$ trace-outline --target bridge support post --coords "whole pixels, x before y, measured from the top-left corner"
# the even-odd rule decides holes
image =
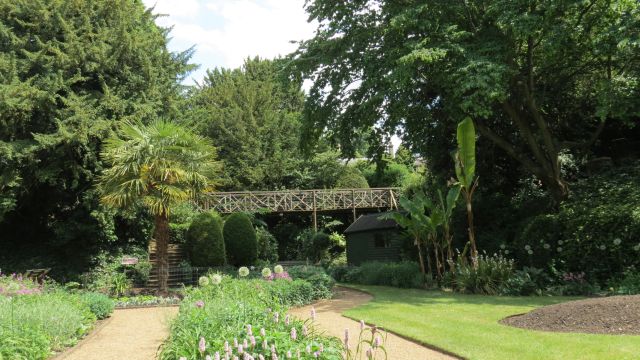
[[[355,191],[356,190],[352,189],[351,194],[352,206],[353,218],[353,222],[355,222],[357,218],[356,215],[356,206],[355,195]]]
[[[318,230],[317,219],[317,208],[316,195],[316,191],[314,190],[312,194],[313,201],[312,205],[313,209],[313,224],[314,232],[317,232]]]

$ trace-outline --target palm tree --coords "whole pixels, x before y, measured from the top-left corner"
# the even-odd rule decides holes
[[[154,236],[157,246],[159,292],[167,292],[168,267],[169,219],[170,209],[177,204],[194,199],[198,194],[212,189],[212,181],[220,167],[216,159],[216,150],[207,139],[193,133],[187,129],[173,123],[164,121],[157,121],[147,125],[125,123],[121,125],[117,135],[106,140],[101,156],[108,166],[97,180],[102,202],[109,206],[121,208],[145,206],[154,217],[155,223]]]

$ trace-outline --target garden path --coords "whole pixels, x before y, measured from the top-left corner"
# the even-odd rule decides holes
[[[342,316],[342,312],[354,307],[364,304],[372,299],[371,295],[355,290],[342,287],[338,287],[334,294],[334,298],[329,300],[325,300],[318,302],[313,305],[316,311],[316,324],[330,335],[343,339],[345,329],[348,328],[351,338],[351,345],[355,344],[353,339],[357,337],[360,331],[360,323],[346,317]],[[385,346],[390,360],[450,360],[458,358],[430,349],[419,344],[396,335],[389,333],[387,339]],[[310,317],[311,305],[293,309],[289,313],[301,319],[306,319]]]
[[[169,334],[169,323],[172,317],[178,313],[178,307],[152,307],[148,308],[124,309],[115,310],[104,326],[100,326],[86,338],[81,341],[78,345],[59,355],[56,359],[71,360],[151,360],[156,358],[156,354],[159,347]]]

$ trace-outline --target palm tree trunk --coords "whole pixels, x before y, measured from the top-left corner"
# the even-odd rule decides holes
[[[158,263],[158,289],[159,293],[167,293],[168,289],[168,251],[169,235],[168,216],[165,214],[155,215],[155,222],[154,237],[156,241],[156,260]]]

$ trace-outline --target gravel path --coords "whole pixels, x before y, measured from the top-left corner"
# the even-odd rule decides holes
[[[152,307],[150,308],[124,309],[116,310],[103,326],[99,326],[96,330],[74,347],[56,357],[55,359],[74,360],[149,360],[155,359],[158,348],[169,334],[169,320],[178,313],[178,307]]]
[[[317,313],[316,322],[320,328],[328,333],[341,339],[343,338],[345,329],[348,328],[352,338],[356,338],[360,331],[360,325],[358,322],[342,316],[341,313],[348,309],[361,305],[371,300],[372,296],[362,292],[346,288],[338,288],[333,299],[319,302],[313,305]],[[448,360],[457,358],[441,353],[400,337],[393,334],[388,334],[387,341],[385,345],[390,360]],[[293,309],[289,312],[295,316],[302,319],[306,319],[310,317],[311,305],[299,308]]]

